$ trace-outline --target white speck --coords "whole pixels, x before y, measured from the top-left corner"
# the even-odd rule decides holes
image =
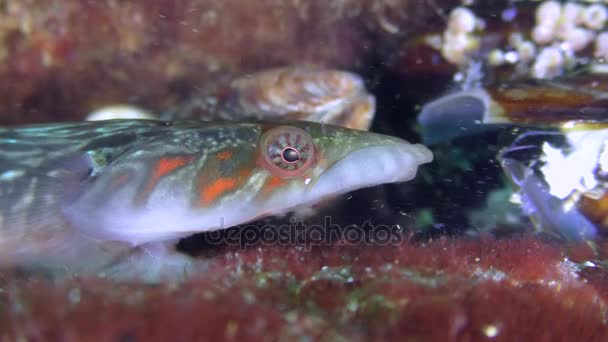
[[[23,170],[8,170],[10,171],[6,171],[1,174],[0,175],[0,181],[11,181],[25,174]]]
[[[583,264],[583,266],[588,267],[596,267],[598,266],[594,263],[590,261],[585,261]]]
[[[563,128],[568,129],[575,127],[576,123],[575,121],[569,121],[562,125]]]
[[[396,25],[390,21],[383,15],[379,17],[379,21],[380,27],[389,33],[393,34],[397,34],[400,30],[399,26]]]
[[[311,182],[311,178],[306,178],[305,181],[306,186],[307,185]]]
[[[520,194],[518,193],[514,193],[510,196],[509,201],[514,204],[521,205],[523,204],[523,201]]]
[[[489,324],[491,325],[486,325],[482,328],[483,330],[484,335],[488,337],[489,338],[493,338],[497,336],[499,332],[499,330],[497,326],[493,324]]]
[[[571,54],[572,50],[572,48],[571,43],[567,41],[564,41],[556,45],[564,54]]]
[[[156,116],[144,110],[144,109],[133,106],[125,105],[109,105],[96,110],[88,114],[86,118],[87,121],[95,121],[117,119],[155,119]]]
[[[517,63],[519,59],[519,55],[514,51],[507,51],[509,52],[505,53],[504,58],[507,63],[513,64]]]
[[[436,50],[440,50],[443,42],[441,36],[437,34],[433,34],[433,35],[426,36],[424,40],[427,45]]]
[[[77,304],[80,302],[81,298],[81,292],[79,288],[72,288],[68,293],[68,299],[71,304]]]

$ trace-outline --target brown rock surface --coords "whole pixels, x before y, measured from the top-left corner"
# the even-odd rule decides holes
[[[160,286],[120,285],[93,279],[83,279],[54,284],[41,280],[22,281],[6,275],[0,282],[0,340],[163,340],[226,339],[250,340],[286,338],[307,338],[330,340],[340,337],[354,340],[397,338],[440,341],[451,340],[484,340],[491,338],[500,341],[527,340],[571,340],[600,341],[607,335],[606,310],[608,272],[604,267],[588,267],[581,270],[576,262],[586,260],[591,253],[583,244],[568,246],[524,236],[507,239],[443,239],[420,245],[406,242],[391,246],[351,245],[315,247],[310,251],[297,247],[251,247],[244,250],[218,250],[208,272],[180,286],[164,285]]]
[[[343,0],[285,1],[263,0],[253,2],[236,0],[145,0],[123,1],[116,0],[94,1],[66,0],[41,1],[27,0],[4,0],[0,4],[0,124],[83,119],[87,112],[104,104],[127,103],[141,105],[152,110],[166,109],[221,78],[239,76],[264,68],[295,64],[311,64],[373,73],[368,64],[371,59],[379,60],[392,53],[391,47],[425,22],[426,17],[436,17],[435,3],[400,0]]]

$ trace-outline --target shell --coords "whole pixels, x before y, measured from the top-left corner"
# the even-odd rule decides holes
[[[526,79],[452,93],[430,102],[423,106],[419,119],[423,129],[425,143],[444,143],[459,136],[468,135],[490,130],[497,130],[515,138],[498,156],[504,172],[516,188],[518,199],[526,215],[530,217],[538,230],[571,239],[593,239],[599,234],[608,233],[608,154],[605,150],[608,143],[608,76],[594,73],[590,71],[551,80]]]

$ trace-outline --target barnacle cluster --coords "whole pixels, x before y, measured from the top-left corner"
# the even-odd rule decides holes
[[[474,32],[483,29],[484,23],[469,9],[465,7],[457,7],[451,11],[448,21],[446,29],[441,37],[435,36],[431,38],[439,48],[443,57],[450,63],[461,65],[466,63],[470,54],[478,50],[480,41],[479,37]]]
[[[540,78],[547,78],[560,75],[567,63],[575,62],[576,55],[594,44],[594,57],[604,58],[607,54],[606,43],[608,33],[599,31],[604,28],[608,15],[608,10],[605,5],[597,3],[586,5],[580,3],[568,2],[562,4],[556,1],[544,1],[537,9],[535,13],[535,24],[530,35],[533,43],[539,46],[540,52],[534,61],[530,70],[533,77]]]
[[[532,27],[521,25],[509,25],[518,20],[518,10],[524,11],[516,3],[512,11],[506,10],[500,16],[503,29],[498,29],[505,39],[499,39],[497,44],[485,43],[484,38],[497,32],[489,32],[483,19],[477,17],[471,8],[460,6],[453,9],[448,17],[446,28],[441,36],[434,35],[428,36],[427,43],[439,51],[444,59],[451,64],[465,67],[480,57],[490,66],[494,67],[508,65],[515,67],[518,72],[524,72],[535,78],[544,79],[558,76],[574,66],[587,62],[593,58],[601,64],[608,60],[608,30],[605,26],[608,22],[608,5],[597,2],[587,3],[570,1],[562,2],[550,0],[538,3],[534,10],[534,23]]]

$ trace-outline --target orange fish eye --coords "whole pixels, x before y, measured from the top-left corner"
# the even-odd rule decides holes
[[[262,135],[261,142],[262,164],[273,174],[283,178],[295,177],[302,174],[311,168],[314,164],[315,158],[315,146],[312,138],[308,133],[301,129],[289,126],[280,126],[272,129]]]

